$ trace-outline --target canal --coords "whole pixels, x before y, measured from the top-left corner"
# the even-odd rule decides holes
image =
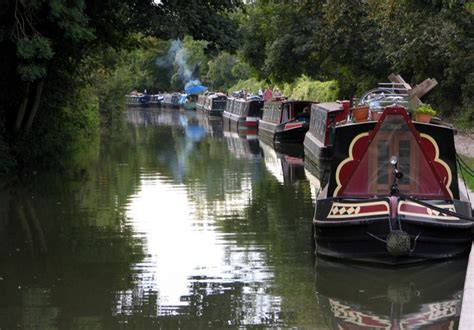
[[[81,170],[73,173],[55,172],[32,176],[0,192],[0,329],[21,328],[55,329],[150,328],[178,329],[257,327],[288,327],[330,329],[351,329],[374,328],[401,329],[417,327],[457,328],[467,259],[462,259],[393,269],[341,263],[314,257],[311,241],[311,223],[318,180],[304,164],[302,155],[280,152],[260,142],[254,132],[237,133],[224,126],[221,119],[210,119],[199,113],[160,109],[129,109],[126,114],[127,128],[120,139],[103,143],[98,154]]]

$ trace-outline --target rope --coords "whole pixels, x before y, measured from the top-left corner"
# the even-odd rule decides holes
[[[468,176],[474,177],[474,169],[471,168],[459,155],[460,154],[456,154],[456,158],[461,169],[463,169],[470,175]]]
[[[412,197],[405,195],[401,193],[398,193],[399,197],[403,199],[405,199],[423,206],[437,211],[446,215],[447,215],[474,222],[474,218],[456,212],[450,211],[422,201]]]
[[[456,159],[459,166],[461,175],[468,200],[471,202],[469,191],[468,186],[467,188],[466,178],[465,180],[463,169],[468,171],[474,172],[456,152]],[[473,173],[467,173],[472,177],[474,177],[474,175],[471,174]],[[464,163],[464,167],[463,165]]]

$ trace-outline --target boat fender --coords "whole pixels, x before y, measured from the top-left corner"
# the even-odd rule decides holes
[[[411,251],[411,247],[410,236],[406,232],[398,230],[392,230],[387,237],[386,242],[386,246],[388,251],[391,255],[396,257],[401,256],[405,256],[410,255]]]

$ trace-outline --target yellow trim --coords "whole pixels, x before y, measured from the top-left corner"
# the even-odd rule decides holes
[[[397,210],[399,214],[403,215],[407,215],[426,218],[432,218],[444,220],[459,220],[459,218],[451,216],[439,216],[431,214],[431,216],[428,212],[428,208],[425,207],[416,203],[410,202],[403,201],[399,202]],[[424,214],[412,212],[401,211],[401,206],[405,204],[423,208],[427,209],[427,214]],[[446,209],[454,208],[454,212],[456,207],[452,204],[446,204],[444,205],[434,205],[438,207]]]
[[[352,218],[356,217],[367,216],[382,215],[389,214],[390,210],[389,203],[385,201],[375,201],[377,202],[355,203],[346,203],[334,202],[332,205],[328,215],[327,218]],[[334,207],[347,207],[347,208],[351,207],[355,208],[363,206],[373,206],[375,205],[383,205],[388,209],[385,211],[369,212],[363,213],[343,214],[333,215],[332,212]]]
[[[448,174],[448,182],[446,183],[446,187],[449,194],[452,199],[453,195],[449,187],[450,187],[452,180],[452,174],[450,169],[448,165],[444,161],[439,158],[439,148],[435,140],[430,136],[424,133],[420,133],[420,137],[424,138],[428,140],[432,143],[435,148],[435,157],[434,161],[437,162],[443,166],[446,170]]]
[[[343,166],[349,162],[354,160],[353,155],[353,148],[356,142],[360,139],[364,137],[369,135],[368,131],[357,135],[351,142],[351,143],[349,147],[349,157],[342,161],[338,166],[336,170],[335,177],[337,185],[336,189],[334,190],[333,197],[336,197],[339,191],[342,186],[342,184],[339,177],[340,172]]]

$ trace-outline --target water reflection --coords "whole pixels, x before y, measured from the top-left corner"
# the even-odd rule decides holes
[[[119,140],[105,140],[99,152],[87,167],[71,173],[42,173],[0,192],[0,310],[0,328],[171,328],[278,327],[325,328],[338,326],[343,321],[326,321],[323,312],[329,315],[331,310],[330,299],[365,314],[387,319],[390,313],[374,309],[372,301],[377,301],[380,308],[391,308],[391,301],[386,296],[401,285],[387,289],[386,282],[370,278],[371,289],[365,280],[373,273],[349,268],[321,268],[319,261],[316,270],[316,295],[314,265],[310,233],[314,194],[309,183],[313,179],[302,164],[302,157],[263,145],[249,133],[236,133],[222,128],[222,121],[209,119],[203,114],[165,109],[137,109],[127,112],[128,129]],[[453,287],[464,274],[462,267],[453,266],[452,270],[457,276],[430,267],[424,274],[427,283],[440,282],[439,286],[426,285],[426,290],[413,280],[423,299],[414,294],[409,303],[404,303],[404,320],[430,305],[455,299],[457,292]],[[396,275],[378,274],[397,286]],[[374,295],[362,295],[358,290],[374,291]]]
[[[56,174],[31,177],[2,192],[0,235],[0,292],[2,296],[0,303],[0,328],[37,328],[46,329],[62,327],[67,328],[87,323],[90,327],[100,327],[103,323],[103,317],[109,313],[112,301],[112,292],[130,285],[131,272],[130,265],[143,257],[139,239],[131,237],[130,232],[126,226],[121,226],[121,207],[115,203],[120,201],[123,195],[117,194],[116,185],[109,180],[111,172],[102,170],[102,180],[91,180],[78,173],[81,178],[80,183],[74,180],[66,181]],[[108,181],[107,188],[101,185]],[[106,192],[115,192],[110,196]],[[128,194],[127,188],[122,193]]]
[[[295,229],[301,225],[305,227],[312,212],[309,185],[295,189],[290,186],[277,188],[266,170],[258,140],[253,132],[238,133],[223,129],[222,122],[197,113],[181,118],[179,126],[185,129],[184,133],[177,124],[168,133],[161,127],[157,127],[162,143],[166,144],[168,151],[160,150],[161,154],[166,153],[166,157],[159,157],[156,165],[159,170],[153,174],[148,170],[140,173],[141,188],[130,198],[127,210],[128,221],[136,233],[146,241],[146,259],[134,265],[136,289],[122,291],[114,313],[118,316],[141,314],[145,312],[158,317],[171,316],[167,321],[161,320],[169,325],[186,315],[199,324],[211,324],[217,326],[261,324],[284,324],[292,319],[307,317],[308,313],[298,316],[297,307],[289,308],[282,295],[291,285],[280,285],[275,277],[275,263],[280,264],[282,256],[294,258],[294,248],[277,249],[277,255],[268,247],[275,244],[274,239],[297,235]],[[186,129],[194,119],[206,134],[197,139],[186,133]],[[169,176],[176,164],[172,159],[181,159],[182,171],[178,181],[176,175]],[[301,202],[289,207],[276,201],[286,198]],[[134,121],[132,130],[139,131],[143,129],[142,121]],[[308,297],[312,296],[310,282],[305,281],[308,289],[303,294]],[[305,276],[310,276],[311,263],[305,264]],[[314,304],[308,304],[309,315],[314,314]],[[194,144],[193,148],[184,148],[191,139]],[[292,212],[297,217],[289,217],[287,212]]]
[[[264,156],[265,164],[267,168],[281,184],[291,184],[299,180],[304,180],[306,179],[302,146],[298,145],[280,145],[277,150],[260,139],[260,147],[262,148]]]
[[[316,268],[316,283],[317,297],[326,316],[330,327],[340,329],[370,329],[374,328],[393,329],[408,329],[426,327],[441,329],[452,329],[457,328],[461,306],[461,300],[464,281],[464,274],[467,264],[467,259],[459,259],[437,263],[421,264],[404,268],[376,268],[367,266],[342,264],[318,258]]]
[[[240,130],[240,131],[230,129],[226,129],[223,134],[228,146],[229,152],[237,158],[241,158],[250,160],[259,161],[261,160],[262,154],[259,143],[258,137],[255,131],[249,131],[251,130],[244,131]]]

